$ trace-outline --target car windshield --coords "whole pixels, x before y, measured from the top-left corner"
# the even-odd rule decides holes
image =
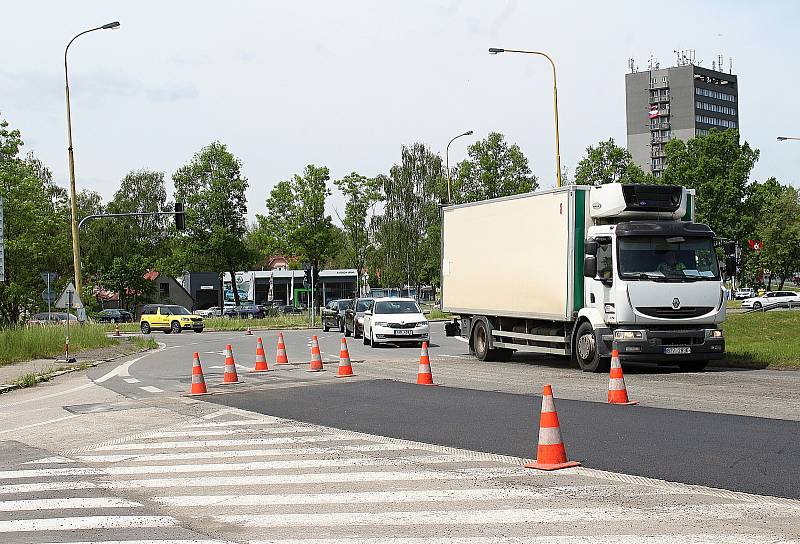
[[[399,300],[397,301],[385,301],[376,303],[374,313],[377,314],[407,314],[420,313],[420,309],[416,302],[410,301],[403,301]]]
[[[186,308],[179,306],[167,306],[166,308],[170,313],[172,315],[191,315],[191,311],[190,313]]]
[[[350,300],[342,300],[338,301],[337,306],[339,310],[344,310],[348,308]]]
[[[356,305],[356,312],[363,312],[371,308],[375,301],[371,299],[359,299]]]
[[[670,237],[638,237],[618,237],[619,272],[621,277],[628,279],[634,278],[661,281],[718,280],[719,272],[716,255],[711,238],[701,237],[684,237],[680,236]]]

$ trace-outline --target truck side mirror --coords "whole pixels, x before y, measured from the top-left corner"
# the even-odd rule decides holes
[[[597,259],[595,255],[586,255],[584,258],[584,272],[583,270],[584,277],[595,278],[597,274]]]
[[[599,245],[597,241],[591,240],[587,240],[584,245],[584,255],[596,255]]]
[[[736,273],[736,259],[732,256],[727,256],[725,262],[727,275],[729,278],[734,276]]]

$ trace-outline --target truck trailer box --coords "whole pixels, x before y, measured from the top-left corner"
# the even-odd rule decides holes
[[[588,186],[569,186],[550,190],[446,207],[442,211],[442,292],[443,310],[458,314],[478,314],[567,321],[584,305],[583,255],[586,230],[590,225]]]

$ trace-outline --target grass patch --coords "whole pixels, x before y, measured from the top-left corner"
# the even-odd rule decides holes
[[[158,349],[158,342],[154,338],[150,337],[137,336],[135,337],[131,337],[130,340],[134,346],[141,350],[152,349]]]
[[[726,354],[725,361],[734,365],[764,368],[791,368],[800,369],[800,311],[770,311],[728,315],[723,325],[726,341]]]
[[[49,326],[15,327],[0,330],[0,366],[11,364],[16,362],[42,358],[51,358],[64,353],[65,327],[56,325]],[[89,349],[104,347],[116,344],[116,340],[107,337],[105,328],[97,325],[70,326],[70,352],[77,352]]]
[[[740,300],[728,300],[726,304],[726,308],[729,309],[741,309],[742,307],[742,301]]]

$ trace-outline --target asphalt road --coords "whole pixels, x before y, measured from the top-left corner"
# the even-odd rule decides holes
[[[188,392],[192,352],[199,351],[209,389],[215,393],[202,399],[261,413],[335,427],[479,451],[534,458],[541,386],[553,382],[568,453],[587,467],[687,483],[776,496],[800,497],[800,438],[798,378],[796,373],[761,371],[717,371],[689,374],[652,366],[626,367],[626,380],[632,397],[643,402],[635,407],[608,406],[605,402],[607,376],[580,373],[562,359],[517,357],[511,363],[485,365],[468,356],[466,343],[445,336],[436,324],[430,349],[436,381],[446,386],[429,388],[409,384],[417,374],[418,347],[369,347],[349,338],[349,349],[357,378],[338,381],[334,375],[342,335],[317,331],[289,331],[285,333],[290,364],[259,375],[247,372],[254,366],[255,339],[261,334],[270,363],[274,360],[275,331],[246,336],[240,332],[153,336],[165,345],[161,351],[122,365],[111,373],[99,368],[89,372],[90,379],[134,399]],[[221,387],[225,347],[232,344],[243,384]],[[306,373],[311,333],[318,336],[328,372]]]

